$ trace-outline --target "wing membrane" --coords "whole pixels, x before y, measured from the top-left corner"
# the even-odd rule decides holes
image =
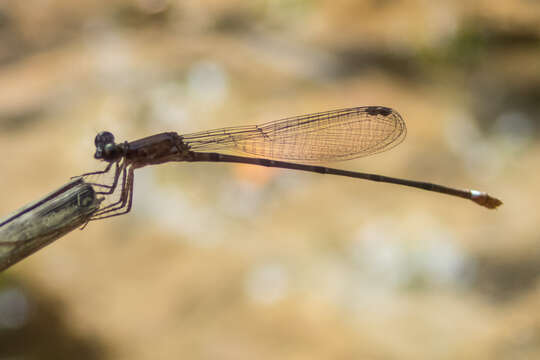
[[[210,152],[219,151],[240,152],[261,157],[278,160],[301,161],[315,162],[345,160],[369,155],[387,150],[397,145],[406,137],[406,127],[402,118],[395,110],[384,107],[369,106],[336,110],[299,116],[268,122],[260,125],[231,127],[183,135],[184,142],[194,151]]]

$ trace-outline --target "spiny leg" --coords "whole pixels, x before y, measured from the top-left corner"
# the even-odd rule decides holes
[[[116,167],[115,172],[113,183],[112,185],[109,185],[97,183],[88,183],[89,185],[105,188],[109,190],[103,191],[99,191],[95,193],[99,194],[108,195],[113,193],[116,187],[120,172],[120,161],[114,162]],[[86,173],[73,178],[83,177],[87,177],[93,175],[103,174],[109,172],[113,164],[111,161],[104,170]]]
[[[116,210],[116,207],[124,201],[123,198],[125,196],[124,194],[126,190],[127,180],[127,165],[124,163],[122,167],[121,166],[122,180],[120,187],[120,197],[116,200],[110,204],[107,205],[96,212],[93,217],[100,216],[106,213],[108,213]],[[115,188],[117,187],[115,183]],[[118,174],[120,173],[119,171]]]
[[[87,177],[87,176],[100,174],[107,173],[110,169],[113,163],[111,162],[109,163],[108,163],[105,169],[101,171],[97,171],[85,173],[78,176],[72,177],[72,179],[74,178],[83,177]]]
[[[103,219],[116,216],[122,215],[127,213],[131,210],[133,194],[134,176],[134,170],[131,166],[128,171],[127,182],[123,187],[121,199],[121,204],[114,208],[110,209],[106,211],[93,216],[90,221]],[[116,213],[111,214],[103,216],[102,215],[113,212],[118,210],[123,210]]]
[[[123,171],[125,166],[126,166],[125,161],[121,163],[118,161],[115,166],[115,171],[113,181],[114,182],[110,185],[103,184],[97,183],[88,183],[91,185],[101,187],[108,189],[109,190],[95,192],[98,194],[109,195],[113,193],[114,193],[118,184],[118,180],[121,172]]]
[[[115,191],[118,184],[118,181],[120,174],[125,168],[127,166],[124,159],[124,162],[120,166],[120,162],[116,162],[115,174],[114,175],[113,182],[111,185],[107,185],[95,183],[91,183],[89,184],[107,188],[110,190],[97,192],[97,194],[109,195],[111,194]]]

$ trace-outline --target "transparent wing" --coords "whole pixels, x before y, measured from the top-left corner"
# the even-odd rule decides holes
[[[397,145],[406,137],[406,126],[399,113],[390,108],[375,106],[367,106],[329,111],[293,117],[270,122],[259,125],[232,127],[182,135],[183,140],[194,151],[206,152],[225,151],[240,152],[256,156],[278,160],[302,161],[315,162],[345,160],[369,155],[387,150]]]

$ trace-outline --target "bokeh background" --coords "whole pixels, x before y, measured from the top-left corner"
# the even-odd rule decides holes
[[[408,124],[406,142],[389,152],[332,166],[488,191],[505,202],[500,209],[489,211],[465,200],[402,187],[337,177],[241,165],[180,163],[136,170],[134,209],[126,216],[91,223],[85,230],[73,232],[0,275],[0,359],[540,359],[540,252],[538,231],[540,83],[540,2],[531,0],[482,1],[372,0],[261,0],[249,1],[189,0],[36,0],[0,1],[0,217],[66,183],[70,176],[103,168],[93,157],[95,133],[109,129],[123,142],[167,130],[185,133],[227,126],[253,124],[285,117],[351,106],[382,105],[398,109]]]

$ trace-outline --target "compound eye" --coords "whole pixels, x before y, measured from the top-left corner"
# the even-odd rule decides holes
[[[113,141],[105,144],[104,149],[103,147],[105,158],[110,157],[114,154],[116,150],[116,146]]]
[[[95,138],[95,146],[98,147],[102,147],[107,144],[114,144],[115,139],[113,134],[107,131],[103,131],[99,133],[98,133]]]

